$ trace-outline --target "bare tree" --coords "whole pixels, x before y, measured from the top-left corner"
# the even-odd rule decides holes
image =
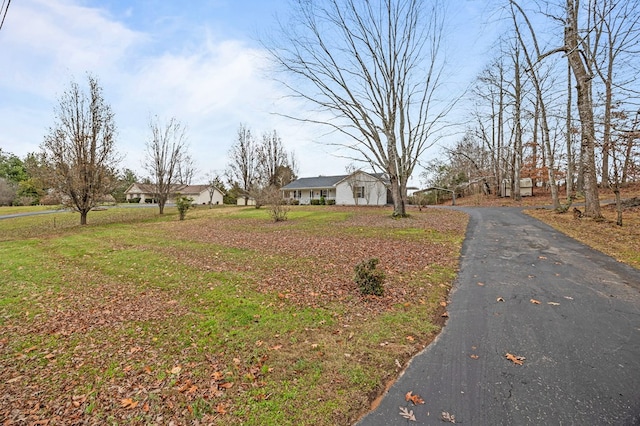
[[[191,185],[193,178],[197,171],[194,161],[190,154],[184,154],[182,161],[179,162],[177,166],[176,183],[183,185]]]
[[[295,164],[295,157],[293,153],[289,155],[284,147],[281,139],[276,130],[269,132],[264,132],[262,139],[262,143],[257,146],[257,173],[262,187],[273,186],[279,188],[291,182],[295,176],[293,169],[290,164]]]
[[[361,183],[359,179],[359,174],[360,170],[354,165],[356,164],[351,163],[346,166],[345,170],[347,174],[346,182],[350,189],[353,197],[354,203],[357,206],[359,203],[359,198],[357,195]]]
[[[282,44],[269,48],[276,63],[285,76],[293,78],[284,84],[295,94],[334,119],[293,117],[300,120],[326,125],[348,137],[353,143],[336,143],[354,154],[354,159],[367,162],[376,170],[383,171],[388,175],[394,204],[394,216],[406,216],[406,187],[420,156],[436,141],[434,137],[443,125],[442,120],[454,103],[439,104],[435,95],[440,86],[444,63],[440,51],[443,32],[443,6],[439,1],[427,2],[419,0],[329,0],[322,2],[295,0],[294,22],[281,24]]]
[[[0,206],[7,206],[11,205],[17,194],[16,184],[6,179],[7,178],[0,177]]]
[[[87,74],[88,92],[84,92],[77,82],[72,82],[68,90],[63,93],[55,110],[55,123],[45,138],[41,148],[50,173],[51,186],[65,196],[63,202],[80,213],[80,224],[86,225],[88,212],[106,195],[110,193],[116,181],[117,166],[120,160],[115,147],[116,126],[110,105],[106,103],[97,78]]]
[[[593,63],[588,46],[588,35],[591,31],[591,27],[584,29],[579,26],[580,1],[566,0],[566,6],[564,20],[564,46],[541,55],[542,58],[557,51],[564,52],[567,56],[576,84],[578,113],[581,126],[581,165],[584,182],[585,202],[585,215],[596,218],[601,217],[595,158],[595,128],[592,86],[593,74],[592,69]],[[587,34],[586,38],[581,34]]]
[[[230,185],[237,183],[242,191],[242,195],[245,200],[245,205],[248,205],[249,196],[255,185],[257,180],[257,162],[256,143],[250,129],[243,124],[240,124],[237,134],[237,139],[235,143],[231,148],[229,152],[229,161],[226,172]]]
[[[511,16],[518,42],[522,49],[524,57],[527,63],[527,69],[534,87],[536,96],[536,125],[541,125],[543,144],[545,154],[548,182],[551,189],[553,206],[555,210],[562,211],[557,185],[555,178],[555,168],[554,153],[551,144],[551,139],[548,119],[547,104],[544,96],[543,79],[539,74],[539,65],[537,61],[541,54],[535,31],[528,17],[522,8],[516,3],[511,1]],[[535,56],[530,53],[526,43],[517,18],[518,14],[522,16],[532,40]]]
[[[160,214],[164,214],[164,208],[171,192],[172,186],[176,182],[179,166],[188,154],[188,149],[186,133],[186,129],[174,116],[166,123],[161,123],[159,117],[149,118],[149,127],[151,134],[146,146],[146,159],[144,166],[151,176],[151,181],[155,188],[154,194],[157,199]]]
[[[210,207],[213,205],[212,201],[216,190],[220,191],[224,196],[225,187],[224,189],[224,184],[218,173],[216,171],[212,171],[207,174],[207,180],[209,199],[208,203]]]

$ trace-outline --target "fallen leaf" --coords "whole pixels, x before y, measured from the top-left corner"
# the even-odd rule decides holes
[[[448,312],[446,311],[440,315],[442,316],[440,317],[448,318],[449,316]]]
[[[416,339],[413,336],[409,335],[407,337],[406,335],[406,340],[410,341],[411,342],[412,342]]]
[[[530,298],[530,302],[533,304],[541,304],[541,302],[537,300],[532,298],[531,300]]]
[[[406,393],[405,398],[406,401],[410,401],[415,405],[424,404],[425,402],[420,396],[416,394],[412,394],[412,391],[410,391]]]
[[[475,354],[471,354],[470,357],[470,358],[474,359],[474,360],[479,358],[479,356]]]
[[[144,412],[149,412],[150,408],[149,404],[147,403],[145,403],[142,408]]]
[[[565,299],[569,300],[573,300],[573,297],[568,296],[564,296]]]
[[[225,382],[227,383],[219,384],[218,387],[221,388],[225,389],[229,389],[234,386],[234,382]]]
[[[440,306],[445,307],[447,306],[447,302],[445,301],[441,301],[440,304]]]
[[[561,303],[555,302],[547,302],[548,305],[559,306],[560,304]]]
[[[539,256],[539,259],[543,259],[544,260],[548,258],[545,256]]]
[[[273,350],[279,350],[284,346],[280,345],[276,345],[270,348],[268,349]]]
[[[219,371],[214,371],[216,372],[212,373],[212,378],[216,381],[218,381],[224,378],[224,373],[223,373]]]
[[[132,409],[136,407],[139,403],[138,401],[134,401],[134,400],[130,398],[126,398],[121,400],[121,406],[124,408],[128,409]]]
[[[523,365],[523,360],[524,362],[525,358],[521,356],[517,356],[510,353],[506,353],[505,357],[509,360],[518,365]]]
[[[32,347],[25,349],[24,352],[25,354],[30,352],[38,348],[36,347],[38,346],[32,346]]]
[[[455,416],[451,414],[448,412],[442,412],[441,415],[441,420],[445,422],[456,423]]]
[[[505,302],[505,300],[501,297],[499,297],[495,300],[497,300],[497,302]]]
[[[226,408],[225,408],[224,404],[218,404],[215,408],[215,412],[219,414],[227,414]]]
[[[180,374],[181,370],[181,366],[175,366],[170,370],[170,374],[174,374],[176,375]]]
[[[400,411],[400,416],[410,421],[416,421],[415,414],[414,416],[413,410],[408,410],[407,408],[403,407],[399,407]]]
[[[480,286],[484,286],[485,284],[481,282],[478,282],[477,285]]]
[[[16,382],[22,378],[22,376],[19,376],[15,377],[6,381],[5,384],[10,384]]]

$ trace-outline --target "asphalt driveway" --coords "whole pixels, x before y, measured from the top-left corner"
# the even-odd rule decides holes
[[[463,246],[460,273],[451,293],[448,322],[435,342],[418,355],[385,396],[379,406],[360,421],[360,426],[389,425],[443,425],[442,413],[446,413],[459,425],[640,425],[640,271],[628,267],[561,234],[543,223],[524,214],[518,208],[459,208],[471,215],[467,235]],[[425,404],[415,405],[405,400],[405,394],[410,391],[423,397]],[[413,411],[415,422],[400,416],[400,407]],[[504,357],[508,353],[524,357],[521,366]]]

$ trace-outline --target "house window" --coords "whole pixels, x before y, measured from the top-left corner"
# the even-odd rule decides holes
[[[326,189],[322,189],[320,192],[320,196],[324,198],[327,198],[328,194],[328,190]]]
[[[363,186],[357,186],[354,188],[355,198],[364,198],[365,191],[365,187]]]

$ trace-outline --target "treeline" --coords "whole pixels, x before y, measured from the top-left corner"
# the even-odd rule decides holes
[[[457,143],[447,149],[444,158],[430,162],[423,175],[428,185],[497,194],[506,183],[512,198],[520,198],[519,182],[523,178],[531,178],[535,185],[549,190],[555,209],[565,210],[577,194],[584,194],[588,216],[600,217],[598,188],[604,186],[617,190],[626,183],[640,180],[640,63],[637,59],[640,36],[640,0],[624,0],[528,2],[526,9],[516,0],[504,1],[498,11],[508,29],[496,43],[495,55],[478,76],[471,91],[468,129]],[[566,204],[561,198],[562,191],[566,191]]]

